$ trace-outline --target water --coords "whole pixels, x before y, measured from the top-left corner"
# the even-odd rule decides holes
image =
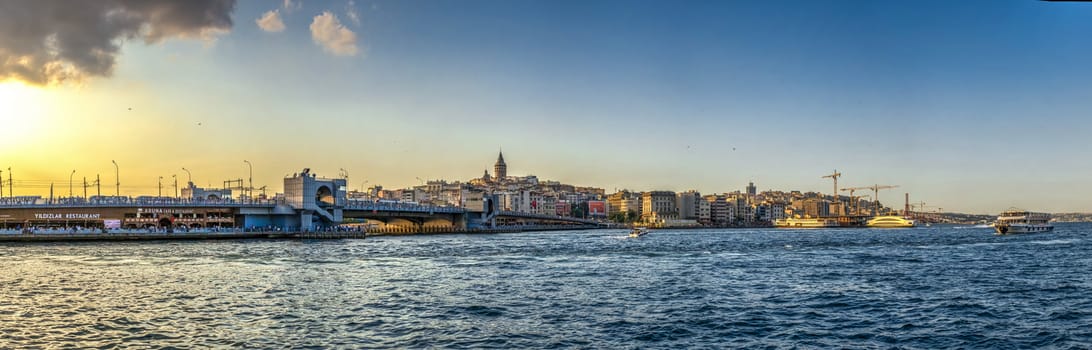
[[[870,348],[1086,348],[1092,344],[1092,240],[1092,224],[1060,224],[1054,233],[996,237],[987,228],[939,227],[904,230],[727,230],[655,231],[641,239],[629,239],[623,230],[486,235],[443,235],[336,241],[230,241],[21,244],[0,245],[0,348],[240,347],[245,348],[326,347],[339,348],[736,348],[823,347]]]

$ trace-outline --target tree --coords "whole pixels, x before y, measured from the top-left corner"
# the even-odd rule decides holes
[[[588,210],[588,203],[586,201],[575,204],[571,207],[571,211],[572,217],[579,218],[584,218]]]

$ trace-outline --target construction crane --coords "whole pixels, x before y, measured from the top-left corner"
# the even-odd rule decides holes
[[[822,178],[833,178],[834,190],[832,195],[836,200],[838,196],[838,190],[837,181],[838,177],[842,176],[843,175],[836,170],[831,174],[829,175],[822,176]]]
[[[880,189],[890,189],[897,188],[899,185],[874,185],[868,188],[874,191],[873,199],[876,203],[877,207],[877,211],[876,215],[879,215],[878,211],[880,207],[881,208],[878,194]]]
[[[853,211],[855,215],[859,213],[859,207],[858,202],[855,196],[854,197],[854,192],[858,190],[865,190],[872,189],[872,187],[850,187],[848,188],[844,188],[840,191],[848,191],[850,195],[850,200],[854,207]]]
[[[933,208],[933,206],[927,206],[925,201],[921,201],[920,202],[911,204],[912,209],[917,207],[917,213],[918,211],[919,215],[923,214],[926,212],[927,208]]]
[[[828,175],[830,176],[824,176],[821,178],[825,179],[829,178],[834,180],[834,197],[838,199],[838,178],[842,176],[842,172],[838,172],[838,169],[834,169],[834,173],[830,174]]]

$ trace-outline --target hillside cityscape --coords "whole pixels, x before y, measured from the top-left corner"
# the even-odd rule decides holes
[[[491,172],[486,168],[482,176],[464,181],[422,180],[420,185],[397,189],[388,189],[378,184],[361,191],[348,191],[350,199],[386,201],[460,207],[473,211],[484,211],[490,197],[500,210],[601,220],[618,223],[651,225],[661,227],[765,227],[780,219],[795,217],[807,218],[854,215],[869,216],[892,213],[911,216],[927,222],[972,224],[990,222],[996,215],[979,215],[928,211],[924,203],[913,203],[898,209],[873,199],[874,195],[838,195],[790,190],[760,190],[752,181],[741,191],[704,194],[695,190],[680,192],[661,190],[642,191],[623,189],[608,194],[605,189],[564,183],[540,178],[534,175],[509,175],[504,155],[500,152]],[[896,186],[878,186],[869,190],[891,189]],[[893,198],[901,198],[900,194],[890,193]]]

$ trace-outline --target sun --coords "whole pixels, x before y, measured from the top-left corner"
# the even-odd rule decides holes
[[[0,82],[0,146],[7,147],[17,146],[21,143],[35,137],[42,137],[39,133],[45,119],[48,107],[45,102],[43,89],[29,86],[19,82],[8,81],[10,82]]]

